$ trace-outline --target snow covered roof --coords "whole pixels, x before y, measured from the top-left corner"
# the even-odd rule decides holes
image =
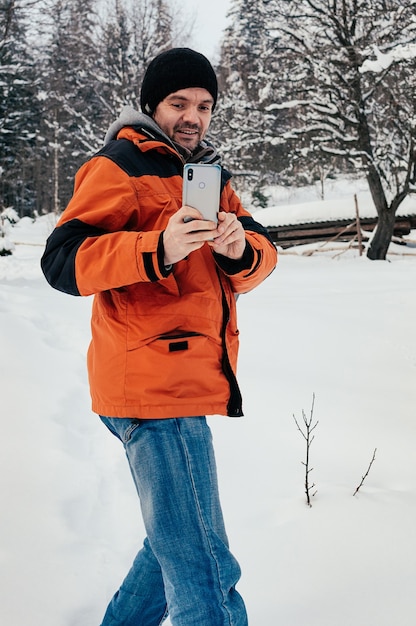
[[[355,219],[356,213],[354,192],[346,194],[332,195],[328,200],[313,200],[297,203],[279,204],[255,211],[255,219],[265,227],[280,226]],[[373,218],[377,216],[376,210],[369,191],[361,190],[356,193],[360,218]],[[416,193],[404,199],[397,212],[398,216],[416,215]]]

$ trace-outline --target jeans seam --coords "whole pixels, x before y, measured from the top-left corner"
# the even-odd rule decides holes
[[[169,610],[167,604],[163,615],[160,622],[159,621],[159,626],[162,626],[163,623],[167,618],[169,614]]]
[[[201,525],[204,531],[205,537],[206,538],[211,556],[215,564],[216,572],[221,594],[222,600],[221,604],[224,610],[227,615],[230,626],[234,626],[232,624],[231,615],[225,603],[225,595],[221,581],[218,563],[218,559],[216,558],[202,512],[200,503],[196,487],[189,457],[188,449],[177,420],[176,421],[176,426],[184,452],[188,471],[191,480],[192,490],[198,512]]]
[[[139,426],[140,428],[140,423],[137,419],[137,421],[131,423],[128,428],[126,428],[124,435],[124,442],[122,443],[126,444],[131,440],[133,433]]]

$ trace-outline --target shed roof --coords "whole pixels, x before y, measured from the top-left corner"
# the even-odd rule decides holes
[[[265,227],[318,223],[332,221],[355,219],[356,214],[354,193],[350,193],[333,197],[327,200],[314,200],[298,203],[277,205],[255,211],[255,219]],[[360,190],[356,193],[360,218],[374,218],[378,216],[369,191]],[[403,201],[397,212],[397,216],[416,216],[416,194],[411,194]]]

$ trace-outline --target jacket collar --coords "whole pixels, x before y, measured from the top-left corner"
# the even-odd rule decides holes
[[[105,137],[104,144],[108,143],[112,140],[117,139],[120,131],[126,127],[131,127],[142,133],[149,139],[164,143],[180,155],[184,162],[201,163],[220,163],[220,157],[215,148],[210,142],[203,140],[199,145],[196,150],[192,152],[172,141],[161,129],[152,118],[136,110],[132,107],[127,105],[123,107],[118,118],[110,125]]]

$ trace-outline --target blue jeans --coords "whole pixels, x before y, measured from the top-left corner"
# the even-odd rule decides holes
[[[211,433],[204,417],[146,420],[100,417],[104,423],[123,443],[140,500],[147,537],[121,587],[111,600],[101,626],[159,626],[169,613],[173,626],[247,626],[247,616],[244,603],[235,586],[240,577],[240,568],[229,549],[219,498],[216,468]]]

